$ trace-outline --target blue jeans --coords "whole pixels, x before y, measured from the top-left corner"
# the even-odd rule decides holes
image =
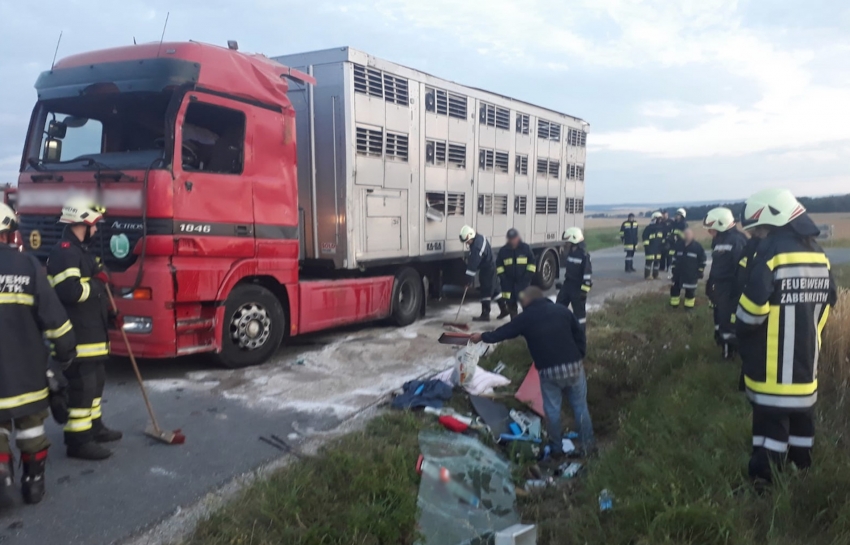
[[[592,423],[587,404],[587,382],[585,373],[583,369],[577,377],[562,379],[548,379],[541,377],[540,381],[542,397],[547,423],[547,429],[551,446],[554,454],[563,454],[562,445],[561,409],[563,396],[566,395],[571,406],[581,442],[581,447],[585,453],[592,451],[595,446]]]

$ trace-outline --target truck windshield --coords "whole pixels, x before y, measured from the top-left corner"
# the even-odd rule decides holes
[[[45,101],[38,103],[33,121],[34,125],[26,157],[27,165],[37,170],[75,170],[134,169],[146,168],[165,155],[166,114],[173,92],[137,92],[133,93],[109,93]]]

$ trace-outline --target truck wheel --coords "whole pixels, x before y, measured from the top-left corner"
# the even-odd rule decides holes
[[[286,318],[280,301],[268,290],[262,286],[245,284],[236,286],[226,300],[222,337],[222,350],[216,357],[222,365],[229,368],[241,368],[263,363],[279,348],[286,326]]]
[[[558,269],[558,264],[554,252],[550,251],[546,251],[542,257],[538,269],[538,271],[534,279],[536,285],[540,287],[543,290],[549,290],[554,284],[556,280]]]
[[[396,274],[392,292],[392,302],[391,321],[396,325],[401,326],[405,326],[414,322],[419,314],[423,301],[424,293],[422,281],[417,271],[411,268],[404,268]]]

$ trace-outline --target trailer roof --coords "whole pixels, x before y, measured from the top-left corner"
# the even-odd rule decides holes
[[[349,46],[333,48],[272,57],[275,60],[293,66],[300,67],[304,64],[320,65],[347,61],[405,74],[408,78],[415,79],[452,91],[459,92],[473,96],[480,94],[478,98],[497,97],[510,102],[519,104],[560,116],[572,119],[588,127],[589,123],[581,118],[539,105],[483,89],[465,85],[438,77],[424,71],[412,68],[379,58]]]

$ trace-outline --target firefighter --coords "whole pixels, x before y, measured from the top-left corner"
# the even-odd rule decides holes
[[[648,280],[650,276],[654,279],[658,278],[661,254],[662,240],[662,233],[660,223],[663,215],[659,212],[654,212],[651,217],[650,223],[643,229],[642,238],[645,255],[645,259],[644,278]]]
[[[638,225],[635,219],[635,215],[630,213],[627,220],[621,224],[620,233],[620,239],[623,244],[626,255],[625,260],[625,272],[636,272],[633,264],[635,251],[638,243]]]
[[[518,309],[519,293],[530,285],[533,276],[536,271],[536,264],[534,255],[529,245],[522,241],[519,232],[512,227],[506,234],[507,242],[498,252],[496,271],[498,275],[502,293],[502,299],[505,303],[512,319],[518,315]]]
[[[672,225],[673,221],[669,217],[669,213],[665,210],[661,212],[661,217],[659,221],[662,242],[661,242],[659,266],[659,271],[664,272],[669,271],[672,261],[670,249],[670,237],[673,229]],[[669,274],[667,278],[672,278]]]
[[[109,353],[108,335],[109,305],[106,289],[108,276],[87,247],[97,230],[97,223],[102,220],[105,210],[82,198],[71,198],[63,208],[59,222],[66,225],[62,238],[50,253],[47,267],[50,280],[69,316],[76,335],[76,358],[65,373],[69,383],[69,419],[63,431],[68,457],[99,461],[111,456],[112,452],[100,444],[120,440],[121,432],[109,429],[103,424],[101,403],[105,380],[105,366]]]
[[[676,255],[682,244],[684,236],[684,231],[689,227],[686,221],[687,213],[684,208],[678,208],[674,219],[670,221],[665,238],[668,257],[668,269],[674,264]]]
[[[44,424],[50,403],[48,352],[44,337],[54,345],[55,360],[70,363],[74,356],[75,340],[71,322],[36,259],[27,254],[20,253],[12,244],[17,226],[17,217],[9,206],[0,203],[0,342],[0,509],[13,505],[13,459],[10,442],[14,429],[16,443],[21,452],[23,471],[21,485],[24,502],[31,504],[40,502],[45,492],[44,476],[47,453],[50,443],[45,434]]]
[[[592,287],[592,267],[590,254],[586,249],[583,233],[579,227],[571,227],[564,232],[563,238],[566,242],[566,261],[564,282],[559,291],[556,302],[565,306],[570,307],[582,328],[586,329],[586,303],[587,297]]]
[[[497,319],[502,319],[510,314],[506,302],[502,298],[491,245],[483,235],[477,234],[471,226],[465,225],[461,229],[459,237],[462,243],[469,247],[469,255],[467,261],[466,280],[467,286],[471,286],[477,273],[479,277],[482,311],[481,315],[472,319],[475,321],[490,321],[491,303],[496,300],[501,311]]]
[[[749,267],[749,273],[736,311],[736,327],[744,370],[746,392],[753,409],[752,431],[753,447],[749,464],[749,474],[757,483],[772,482],[771,462],[780,466],[788,460],[803,470],[811,465],[815,431],[813,413],[817,397],[817,365],[822,332],[828,318],[830,307],[836,304],[837,294],[828,259],[816,241],[819,231],[798,200],[788,190],[772,189],[756,193],[746,201],[742,227],[763,237]]]
[[[722,348],[723,358],[728,359],[733,358],[735,341],[733,318],[737,306],[736,289],[737,268],[747,242],[746,236],[736,228],[735,218],[731,210],[720,206],[709,211],[703,223],[712,238],[712,266],[706,286],[706,295],[714,307],[715,340]]]
[[[706,261],[706,254],[700,243],[694,240],[694,235],[691,229],[684,229],[682,242],[675,256],[671,269],[673,283],[670,293],[671,294],[670,303],[671,307],[679,307],[681,300],[681,293],[684,288],[685,294],[684,307],[692,310],[695,306],[695,298],[699,280],[703,278]]]

